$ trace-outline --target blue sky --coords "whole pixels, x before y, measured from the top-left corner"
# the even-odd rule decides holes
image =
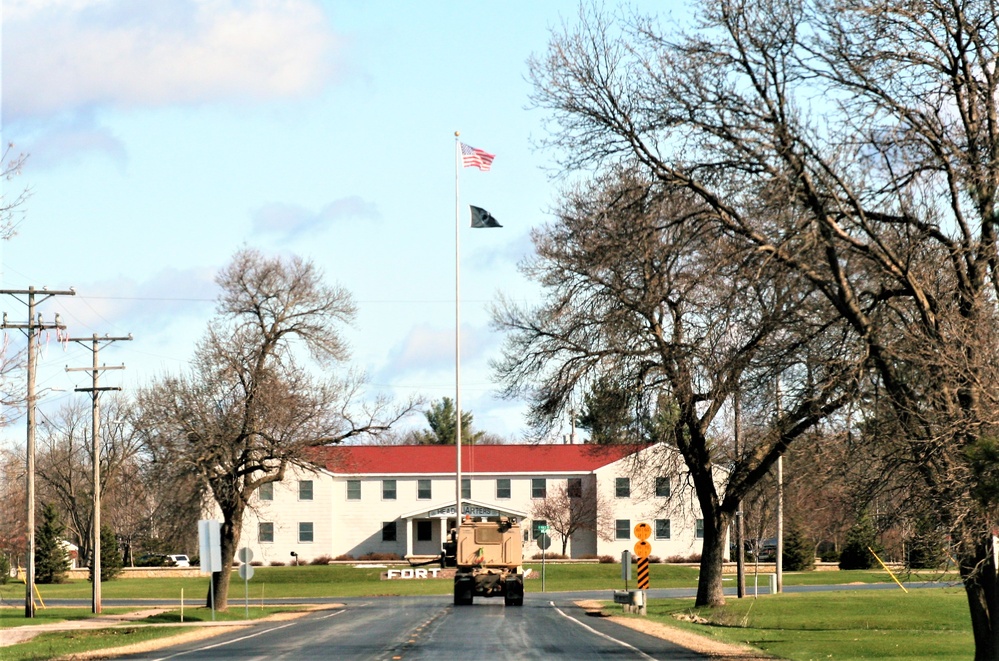
[[[76,288],[77,297],[51,299],[40,308],[48,319],[58,311],[73,336],[133,334],[134,340],[103,348],[100,361],[127,369],[106,373],[101,383],[132,389],[162,374],[183,372],[215,306],[214,274],[242,245],[311,259],[355,296],[360,314],[344,334],[353,349],[350,365],[367,371],[371,394],[434,399],[454,395],[455,130],[464,142],[497,155],[491,172],[460,171],[461,223],[467,226],[467,204],[485,207],[505,226],[501,229],[461,231],[463,405],[475,417],[475,427],[514,440],[524,430],[523,403],[499,400],[487,366],[503,340],[489,328],[488,306],[500,292],[529,303],[540,295],[515,268],[531,252],[530,230],[545,223],[559,188],[549,177],[553,158],[532,146],[542,135],[543,112],[528,109],[527,57],[544,52],[551,27],[576,17],[575,1],[446,2],[269,0],[7,0],[2,5],[2,140],[29,156],[21,176],[2,185],[8,198],[27,186],[31,192],[15,237],[0,247],[1,288]],[[90,365],[89,350],[47,337],[40,362],[39,389],[86,386],[90,375],[63,369]],[[12,321],[25,318],[24,305],[7,295],[0,302]],[[50,393],[48,405],[84,394]],[[20,439],[20,428],[4,432]],[[662,9],[675,3],[646,3]]]

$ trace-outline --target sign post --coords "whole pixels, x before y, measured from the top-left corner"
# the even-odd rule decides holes
[[[249,620],[248,607],[248,582],[254,573],[254,568],[250,563],[253,557],[252,550],[247,547],[242,547],[238,553],[238,557],[242,564],[239,568],[239,575],[244,581],[245,618]]]
[[[650,584],[649,575],[649,556],[651,552],[651,546],[647,540],[651,534],[651,529],[649,525],[643,522],[636,525],[634,529],[634,533],[639,540],[634,547],[635,554],[638,559],[637,564],[637,587],[643,591],[643,615],[644,613],[645,595],[644,591],[648,589]]]
[[[210,574],[210,599],[212,611],[212,620],[215,621],[214,588],[214,572],[222,572],[222,564],[220,546],[220,522],[212,520],[199,520],[199,536],[200,572]]]
[[[545,569],[546,565],[545,564],[546,552],[551,544],[551,537],[547,534],[550,526],[542,525],[537,528],[539,532],[537,539],[537,543],[542,552],[542,592],[545,592],[545,582],[546,578]]]

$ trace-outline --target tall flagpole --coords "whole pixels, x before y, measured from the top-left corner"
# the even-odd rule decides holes
[[[455,282],[455,384],[456,434],[455,438],[456,452],[456,527],[460,525],[462,508],[461,503],[462,464],[461,459],[461,410],[460,345],[460,214],[459,189],[459,176],[461,165],[461,159],[459,139],[460,132],[455,130]]]

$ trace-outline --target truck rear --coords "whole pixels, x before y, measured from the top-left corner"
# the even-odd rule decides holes
[[[502,517],[499,521],[479,522],[472,521],[466,517],[456,531],[452,531],[452,541],[445,550],[446,555],[453,549],[456,572],[454,583],[454,605],[471,605],[474,597],[503,597],[506,606],[522,606],[524,591],[523,581],[521,528],[517,522]]]

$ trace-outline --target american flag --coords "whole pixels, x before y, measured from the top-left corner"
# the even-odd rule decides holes
[[[489,171],[495,155],[488,153],[481,149],[474,148],[464,143],[460,143],[463,163],[464,167],[476,167],[483,171]]]

